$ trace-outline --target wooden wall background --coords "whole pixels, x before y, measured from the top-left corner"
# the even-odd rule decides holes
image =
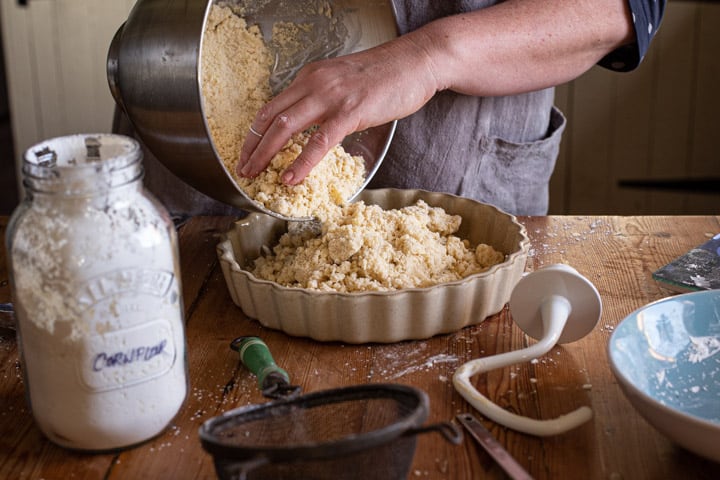
[[[55,136],[83,132],[110,132],[112,124],[114,101],[109,90],[105,65],[109,44],[114,34],[127,17],[135,0],[27,0],[25,7],[16,0],[0,0],[3,39],[13,132],[17,162],[28,147],[35,143]]]
[[[550,213],[558,214],[717,214],[720,210],[720,192],[704,194],[648,191],[618,188],[619,179],[720,176],[720,153],[715,141],[720,139],[720,35],[720,2],[671,0],[662,26],[648,56],[640,68],[630,74],[618,74],[596,67],[575,81],[557,88],[557,104],[567,115],[569,122],[551,185]],[[107,86],[105,60],[110,40],[134,4],[134,0],[29,0],[26,6],[20,6],[17,0],[0,0],[0,11],[16,162],[27,147],[43,139],[71,133],[110,130],[114,103]]]
[[[569,119],[556,169],[551,182],[550,213],[581,214],[718,214],[720,210],[720,185],[714,193],[659,192],[618,187],[618,180],[642,178],[720,177],[720,2],[676,1],[668,2],[665,19],[643,64],[633,72],[622,74],[596,67],[578,79],[557,89],[556,103]]]

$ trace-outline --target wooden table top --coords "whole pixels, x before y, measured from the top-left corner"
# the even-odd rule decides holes
[[[533,342],[514,325],[507,309],[477,325],[426,340],[383,345],[351,345],[318,342],[270,330],[245,317],[231,301],[214,251],[218,234],[230,228],[232,217],[197,217],[179,229],[183,287],[186,312],[190,391],[182,409],[165,433],[137,447],[115,453],[91,455],[64,450],[47,441],[35,425],[26,402],[17,345],[13,331],[0,329],[0,478],[25,479],[215,478],[211,457],[201,448],[197,430],[203,421],[235,407],[266,402],[257,389],[254,377],[238,363],[238,355],[227,347],[233,337],[257,334],[267,342],[277,361],[306,392],[372,382],[393,382],[422,388],[430,397],[430,423],[453,420],[457,414],[474,411],[453,388],[451,377],[458,366],[471,359],[522,348]],[[502,368],[473,378],[478,390],[503,407],[534,418],[552,418],[584,405],[593,408],[593,420],[565,434],[541,438],[512,431],[484,419],[483,423],[518,462],[536,479],[601,479],[720,478],[720,465],[703,459],[677,447],[647,424],[626,400],[610,370],[606,347],[615,326],[628,314],[643,305],[671,294],[651,279],[654,270],[720,232],[720,216],[653,217],[551,216],[519,218],[526,225],[532,244],[527,270],[559,262],[570,264],[597,286],[603,301],[603,315],[595,329],[581,341],[555,347],[538,361]],[[436,433],[420,435],[409,478],[428,479],[504,478],[503,472],[467,434],[462,445],[449,445]],[[0,302],[11,301],[4,248],[0,252]],[[7,218],[0,218],[0,232],[4,236]]]

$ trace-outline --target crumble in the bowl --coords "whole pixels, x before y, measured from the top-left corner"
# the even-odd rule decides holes
[[[323,222],[319,236],[313,229],[293,229],[284,234],[270,254],[256,259],[251,271],[256,277],[275,282],[284,286],[336,292],[385,291],[409,288],[420,288],[458,280],[483,271],[505,260],[505,255],[486,244],[471,246],[468,240],[464,240],[455,235],[462,220],[460,216],[447,214],[442,208],[430,206],[420,199],[416,204],[398,209],[384,210],[380,207],[359,202],[345,206],[331,222]]]
[[[237,185],[252,199],[270,210],[289,217],[309,217],[326,218],[338,205],[342,205],[360,189],[365,180],[366,171],[363,157],[350,155],[340,144],[334,147],[299,185],[285,185],[280,180],[280,175],[298,156],[307,142],[311,132],[306,131],[295,134],[273,159],[267,169],[254,178],[242,178],[235,173],[241,147],[258,110],[272,98],[269,80],[274,58],[264,41],[257,25],[248,26],[246,21],[226,6],[212,5],[206,22],[201,59],[201,86],[205,115],[213,143],[224,165]]]

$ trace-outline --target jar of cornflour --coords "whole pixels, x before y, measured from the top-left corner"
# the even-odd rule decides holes
[[[99,451],[128,447],[158,435],[168,426],[184,402],[188,388],[183,315],[176,232],[165,209],[143,189],[142,153],[137,141],[120,135],[98,134],[60,137],[37,144],[25,152],[22,173],[26,196],[11,217],[6,239],[22,366],[27,395],[37,425],[51,441],[66,448]]]

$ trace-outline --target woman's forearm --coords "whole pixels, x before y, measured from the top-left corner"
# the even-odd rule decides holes
[[[620,46],[634,41],[634,32],[631,15],[625,0],[564,0],[548,1],[526,0],[509,0],[488,8],[436,20],[405,36],[402,41],[410,42],[417,51],[415,55],[424,55],[439,90],[449,89],[461,93],[482,96],[509,95],[561,84],[576,78],[594,65],[606,54]]]
[[[248,135],[241,151],[237,169],[240,176],[253,177],[263,170],[292,134],[313,126],[317,126],[300,156],[284,173],[282,179],[287,184],[298,184],[330,149],[350,133],[408,116],[419,110],[439,91],[449,89],[461,93],[479,96],[502,96],[537,90],[566,82],[580,75],[613,49],[633,41],[634,31],[626,0],[508,0],[492,7],[439,19],[396,39],[371,49],[306,65],[288,87],[259,111],[253,123],[253,129],[262,135]]]

